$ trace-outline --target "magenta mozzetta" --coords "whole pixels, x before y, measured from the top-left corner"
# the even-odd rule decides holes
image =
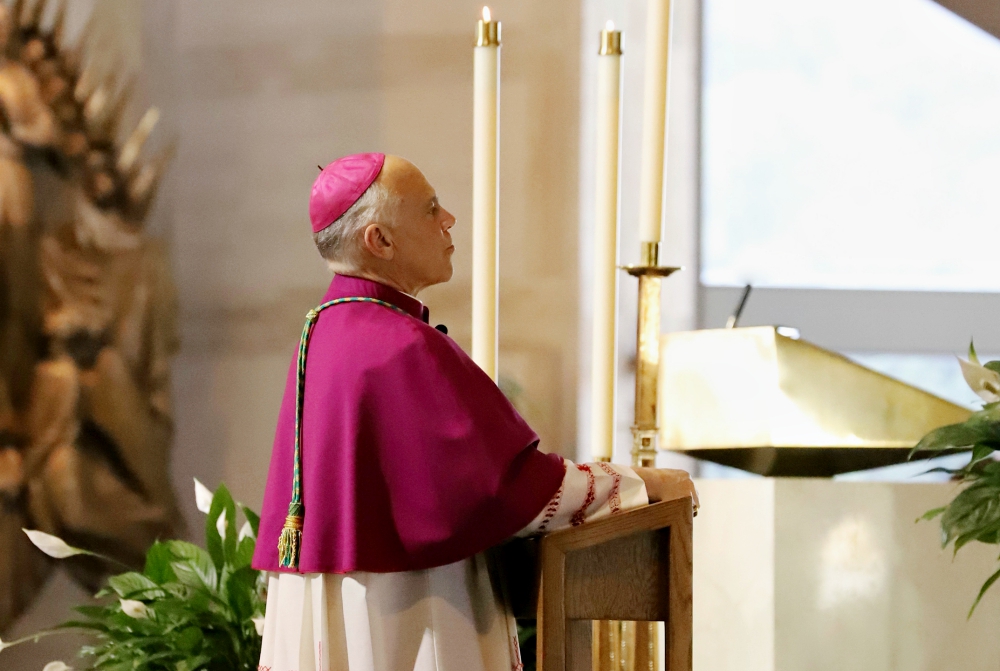
[[[427,310],[418,300],[374,281],[336,275],[322,303],[342,298],[369,297],[398,307],[403,313],[370,302],[347,302],[319,312],[311,333],[306,357],[301,430],[301,502],[304,511],[297,568],[279,566],[278,542],[293,495],[297,363],[292,363],[280,412],[253,567],[261,570],[335,573],[407,571],[444,565],[473,555],[508,538],[529,523],[544,508],[561,483],[564,470],[562,459],[536,450],[538,439],[495,384],[450,338],[427,324]]]

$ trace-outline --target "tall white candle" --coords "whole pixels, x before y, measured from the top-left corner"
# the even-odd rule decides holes
[[[492,379],[497,380],[498,249],[498,138],[500,22],[492,21],[488,7],[484,7],[482,20],[478,21],[476,46],[474,50],[474,100],[472,252],[472,358]]]
[[[598,65],[597,102],[594,267],[594,281],[591,396],[591,447],[594,460],[610,461],[613,455],[616,376],[617,273],[620,116],[621,35],[610,20],[605,30],[601,32]]]
[[[640,242],[659,242],[661,238],[661,227],[664,172],[665,132],[667,104],[667,83],[670,31],[670,0],[649,0],[647,21],[643,132],[642,167],[640,186]]]

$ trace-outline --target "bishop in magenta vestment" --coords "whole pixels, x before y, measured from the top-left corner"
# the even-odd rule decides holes
[[[644,482],[630,468],[609,464],[577,464],[538,450],[538,438],[492,381],[446,334],[428,325],[428,311],[416,298],[377,280],[339,272],[316,310],[310,312],[297,357],[293,357],[278,420],[253,566],[269,573],[260,671],[519,671],[520,655],[514,623],[493,584],[483,551],[513,536],[545,532],[648,503]],[[310,212],[319,248],[339,249],[340,240],[321,237],[335,222],[349,232],[358,212],[378,223],[364,195],[374,189],[386,158],[379,153],[342,158],[324,169],[314,186]],[[446,231],[455,220],[442,218]]]

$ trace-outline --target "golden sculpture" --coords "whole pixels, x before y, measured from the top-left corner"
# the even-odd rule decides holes
[[[117,88],[114,77],[96,83],[81,65],[81,46],[69,50],[63,46],[64,0],[57,9],[51,27],[41,27],[47,0],[39,0],[29,9],[21,0],[0,9],[0,455],[0,631],[27,606],[48,575],[48,561],[24,538],[21,527],[37,528],[130,565],[139,565],[153,539],[179,533],[180,518],[170,486],[168,456],[173,431],[169,392],[170,358],[177,348],[174,289],[162,249],[141,228],[170,153],[147,162],[139,159],[144,144],[157,120],[156,110],[148,111],[126,142],[118,143],[118,126],[128,100],[128,87]],[[75,580],[94,589],[107,569],[100,561],[84,557],[67,565]]]

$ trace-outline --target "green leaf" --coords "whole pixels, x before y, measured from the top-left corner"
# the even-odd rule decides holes
[[[982,365],[988,369],[1000,373],[1000,361],[994,360],[995,361],[990,361]]]
[[[99,619],[104,617],[113,609],[103,606],[80,605],[73,607],[74,611],[90,618]]]
[[[981,588],[969,612],[967,617],[970,618],[983,597],[987,591],[1000,577],[1000,569],[999,569],[988,578]]]
[[[979,365],[979,361],[974,347],[974,340],[970,339],[969,351],[968,352],[968,357],[971,362]]]
[[[994,448],[988,445],[980,443],[974,445],[969,466],[971,466],[979,462],[990,458],[995,450]]]
[[[176,646],[182,651],[189,654],[195,651],[203,642],[204,636],[200,628],[193,626],[186,628],[179,632],[175,639]]]
[[[137,572],[130,572],[110,577],[107,581],[109,585],[120,598],[155,598],[165,595],[158,585],[145,575]]]
[[[933,509],[926,512],[914,522],[920,523],[918,522],[922,521],[930,521],[944,513],[947,509],[947,506],[937,508]]]
[[[255,537],[259,534],[259,529],[260,517],[252,510],[246,506],[242,506],[243,513],[247,521],[249,522]]]
[[[240,541],[233,563],[233,569],[240,569],[244,567],[250,566],[255,549],[255,539],[248,537]]]
[[[918,452],[937,453],[946,450],[968,450],[977,445],[984,445],[996,450],[1000,445],[1000,403],[998,406],[990,407],[972,414],[966,422],[941,427],[929,433],[920,440],[910,453],[910,459]],[[922,459],[932,455],[922,455]]]
[[[171,566],[179,582],[193,588],[204,587],[213,592],[218,589],[218,573],[209,554],[204,550],[190,543],[182,541],[167,541],[169,548],[176,558]]]
[[[154,582],[160,584],[172,581],[176,579],[171,568],[171,563],[175,558],[168,545],[156,540],[147,553],[144,570],[144,574]]]
[[[212,661],[212,658],[206,655],[200,655],[191,659],[185,660],[188,666],[187,668],[193,671],[200,669]],[[179,666],[177,671],[180,671]]]
[[[194,566],[188,562],[175,562],[172,567],[180,583],[190,588],[197,590],[201,589],[210,592],[216,588],[217,577],[214,566],[210,564],[207,571]]]
[[[211,507],[206,518],[206,546],[218,573],[222,572],[223,567],[227,560],[235,555],[238,530],[236,526],[236,518],[235,503],[228,489],[224,484],[220,484],[214,493]],[[219,522],[220,516],[224,516],[225,539],[219,534]]]
[[[234,572],[227,579],[227,590],[228,601],[238,621],[246,620],[252,617],[257,609],[255,601],[255,589],[257,581],[257,571],[249,567],[245,567]]]
[[[206,550],[186,541],[172,540],[165,543],[173,556],[175,561],[179,560],[188,562],[192,562],[199,565],[211,565],[212,561]]]
[[[93,622],[87,621],[70,620],[60,624],[55,628],[60,629],[89,630],[100,632],[108,632],[110,627],[98,621]]]

